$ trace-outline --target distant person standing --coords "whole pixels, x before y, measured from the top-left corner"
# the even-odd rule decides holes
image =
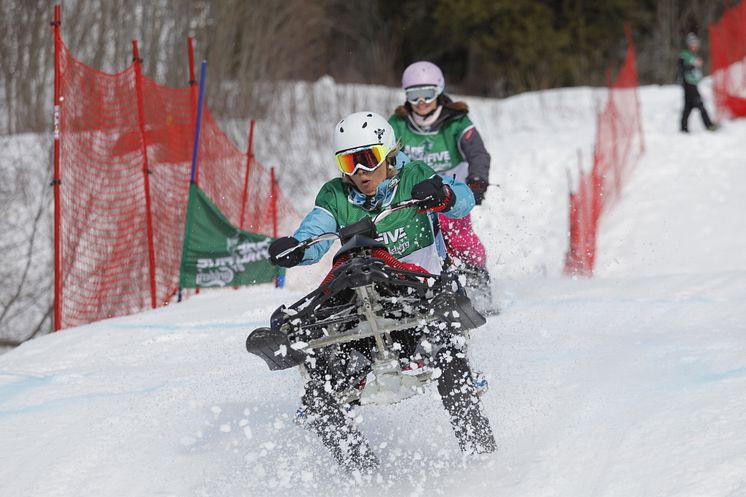
[[[717,129],[717,125],[712,123],[702,101],[702,99],[697,87],[703,76],[702,68],[703,64],[703,60],[698,54],[700,46],[700,39],[693,33],[689,33],[686,37],[686,42],[687,48],[681,52],[678,61],[678,78],[682,83],[684,91],[684,107],[681,119],[680,130],[688,134],[688,121],[691,111],[695,108],[699,109],[704,125],[709,130],[713,131]]]

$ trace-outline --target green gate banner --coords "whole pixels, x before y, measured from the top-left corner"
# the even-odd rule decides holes
[[[180,287],[185,288],[200,288],[236,286],[270,282],[279,274],[278,269],[269,262],[268,248],[273,239],[269,236],[243,231],[232,225],[203,191],[193,183],[190,187],[180,274]]]

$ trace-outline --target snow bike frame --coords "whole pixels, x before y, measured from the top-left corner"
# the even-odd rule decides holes
[[[421,329],[436,323],[448,323],[450,329],[465,332],[487,322],[472,306],[469,300],[460,288],[454,274],[433,275],[416,266],[399,261],[389,254],[384,245],[376,240],[376,224],[390,215],[404,209],[421,207],[422,201],[408,200],[387,207],[373,218],[367,217],[334,233],[324,233],[308,239],[278,255],[279,258],[326,240],[340,239],[343,245],[334,258],[334,266],[320,286],[300,300],[288,306],[281,306],[271,315],[270,328],[258,328],[247,339],[247,350],[261,357],[273,371],[302,365],[308,353],[334,345],[339,345],[372,337],[375,342],[373,368],[379,378],[387,374],[402,375],[391,334],[400,330]]]

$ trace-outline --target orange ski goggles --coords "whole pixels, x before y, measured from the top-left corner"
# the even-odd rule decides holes
[[[337,165],[339,169],[343,174],[351,176],[355,174],[360,169],[371,172],[377,169],[385,160],[388,153],[387,148],[382,145],[378,144],[343,152],[336,154]]]

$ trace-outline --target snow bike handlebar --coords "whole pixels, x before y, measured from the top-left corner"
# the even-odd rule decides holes
[[[400,210],[418,207],[431,198],[432,197],[428,197],[422,200],[414,199],[405,200],[393,205],[389,206],[372,218],[373,224],[377,225],[381,221],[390,215]]]
[[[297,250],[304,250],[311,246],[321,242],[335,240],[340,238],[339,232],[326,232],[307,239],[301,242],[297,245],[282,252],[276,256],[279,259],[285,257]],[[390,215],[398,211],[405,209],[418,207],[428,200],[430,200],[430,197],[421,200],[415,199],[405,200],[389,206],[385,208],[371,219],[375,226],[381,221]]]

